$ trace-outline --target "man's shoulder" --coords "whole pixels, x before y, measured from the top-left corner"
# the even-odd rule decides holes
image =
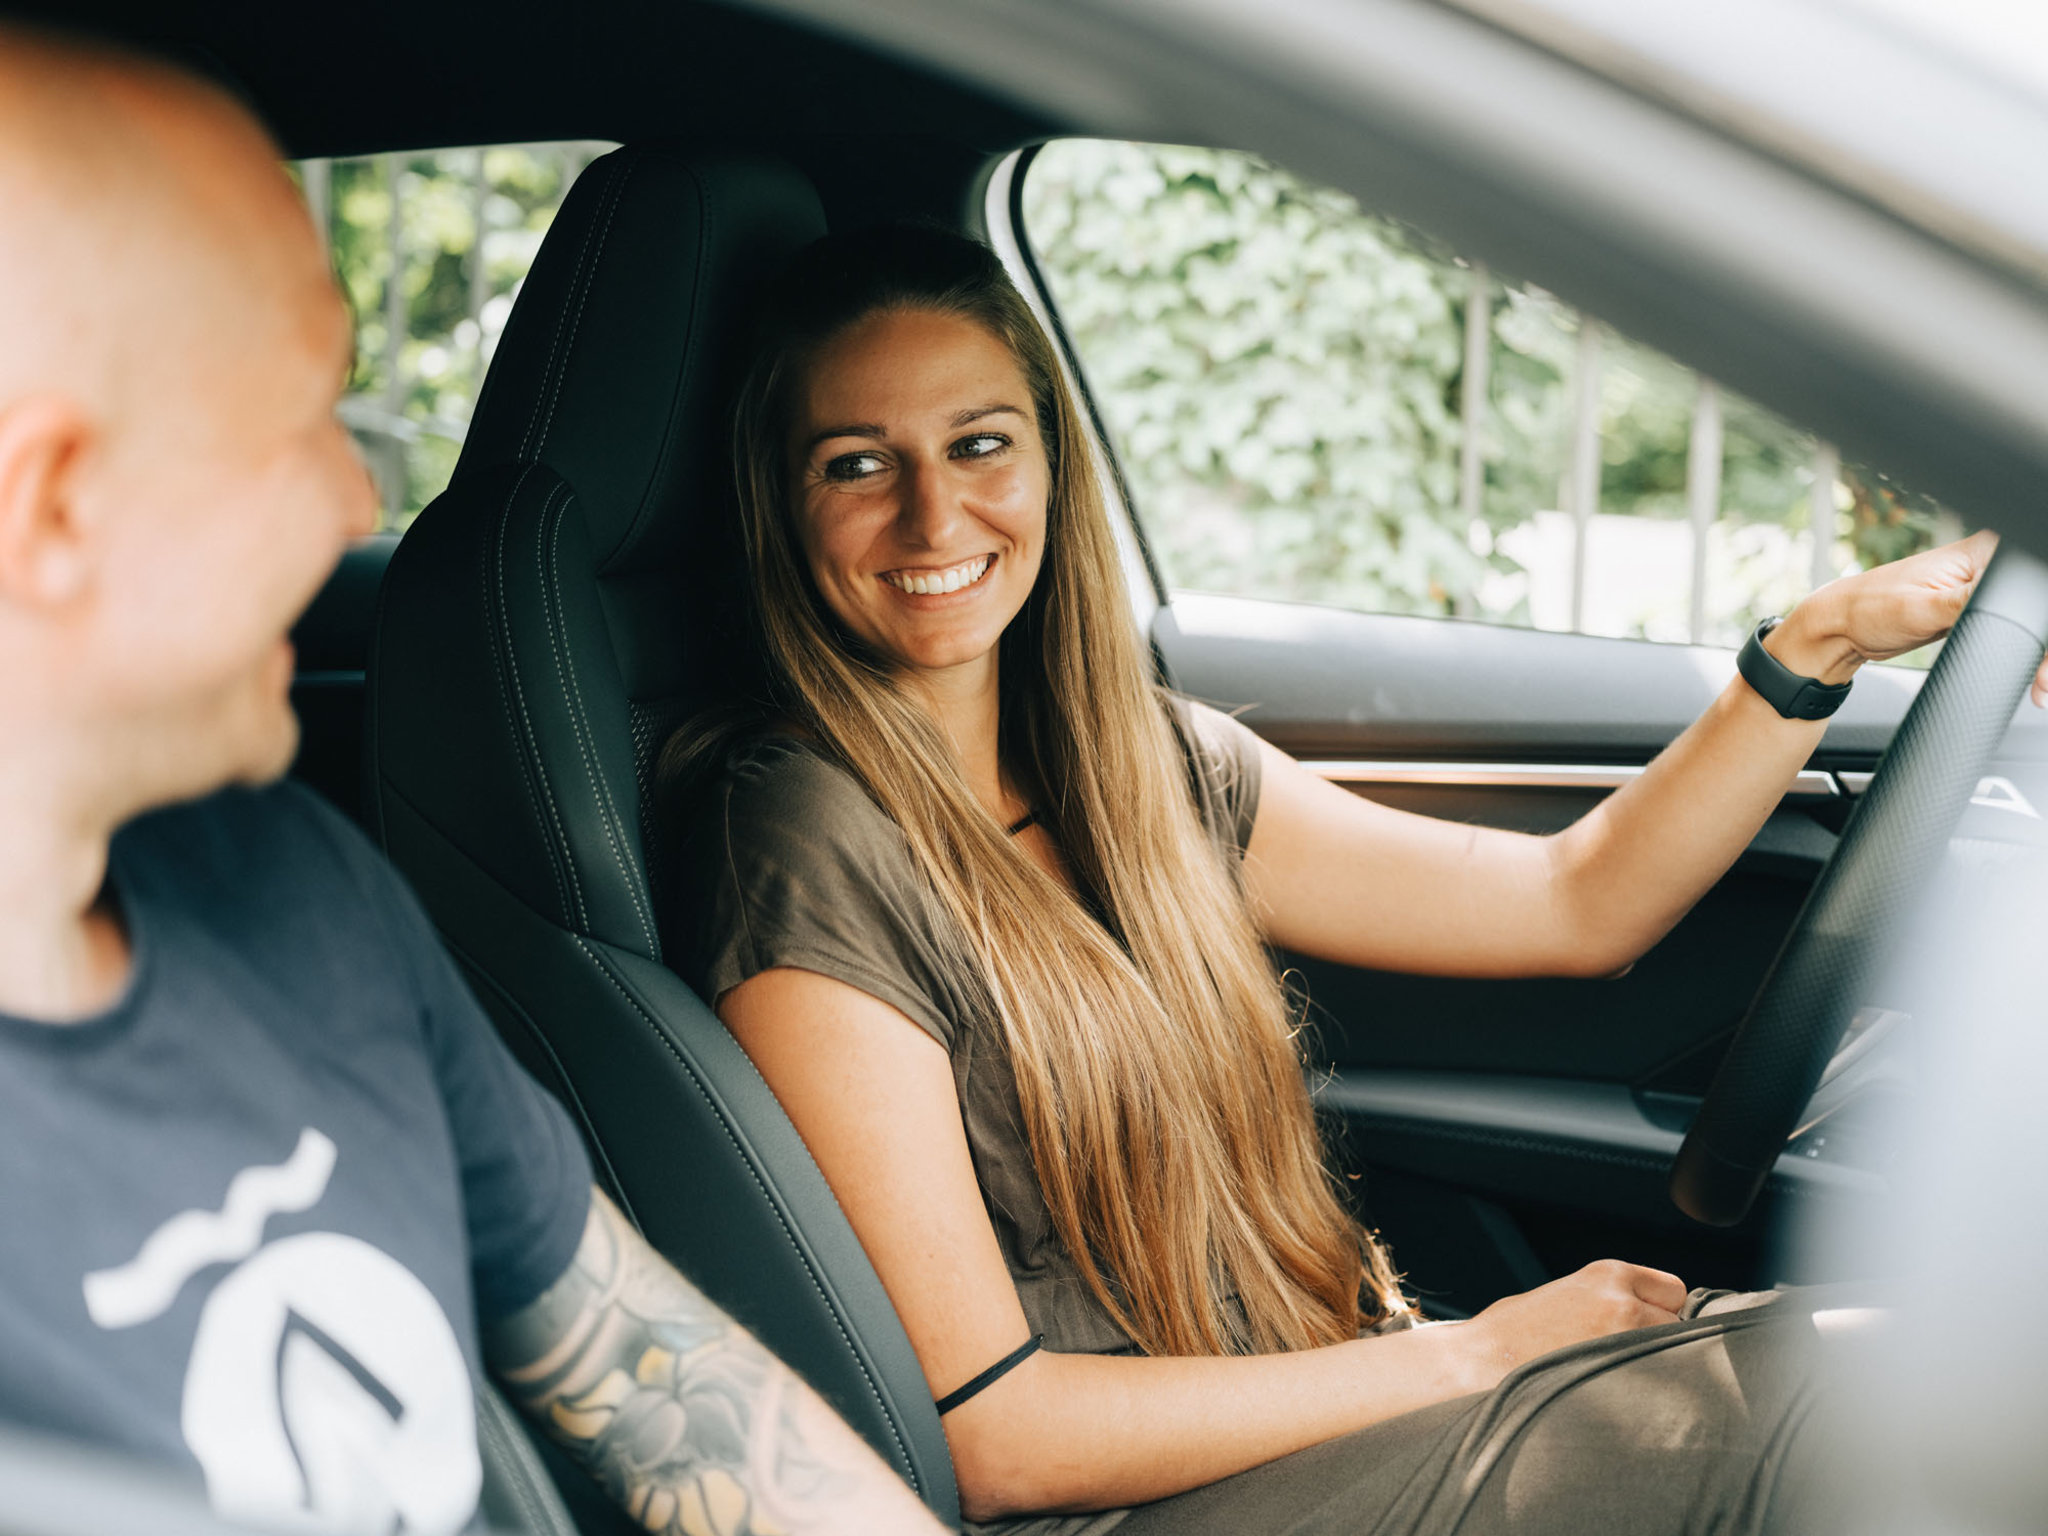
[[[258,883],[270,878],[299,879],[325,871],[353,878],[376,854],[360,832],[313,791],[288,780],[256,788],[227,787],[203,797],[145,813],[121,828],[114,843],[128,859],[175,866],[188,876]]]
[[[114,839],[115,878],[151,895],[237,923],[266,923],[305,913],[338,930],[364,923],[388,926],[391,888],[397,882],[366,837],[342,815],[306,787],[285,780],[262,788],[224,788],[200,799],[146,813],[125,826]]]

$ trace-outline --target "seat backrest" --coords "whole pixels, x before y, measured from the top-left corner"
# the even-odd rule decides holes
[[[508,322],[453,481],[399,544],[383,586],[369,666],[365,798],[370,828],[412,882],[513,1049],[580,1120],[602,1177],[649,1240],[820,1391],[949,1524],[959,1519],[950,1459],[920,1368],[882,1287],[807,1151],[758,1074],[704,1003],[664,966],[647,824],[652,765],[670,728],[711,698],[716,639],[704,594],[731,585],[728,404],[755,285],[824,228],[814,190],[778,162],[646,145],[617,150],[588,167],[557,216]]]

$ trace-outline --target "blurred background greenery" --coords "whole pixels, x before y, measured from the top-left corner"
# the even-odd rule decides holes
[[[1475,270],[1454,252],[1244,152],[1069,139],[1048,145],[1029,166],[1023,200],[1029,242],[1110,428],[1155,553],[1174,587],[1392,611],[1570,628],[1572,463],[1582,316],[1535,287],[1478,276],[1488,307],[1479,495],[1461,496],[1467,312],[1474,302]],[[1707,582],[1700,638],[1733,645],[1759,616],[1786,608],[1809,588],[1818,562],[1835,574],[1922,549],[1947,528],[1939,509],[1858,466],[1837,466],[1812,436],[1742,397],[1719,390],[1719,503],[1701,541]],[[1583,629],[1663,639],[1687,639],[1693,551],[1687,475],[1700,378],[1669,358],[1603,328],[1598,340],[1598,493],[1589,527]],[[1811,526],[1817,473],[1832,476],[1817,563]]]
[[[575,142],[499,146],[304,162],[295,167],[356,318],[357,364],[341,413],[360,441],[379,485],[385,528],[402,529],[444,487],[454,467],[483,376],[518,290],[564,195],[584,166],[610,144]]]

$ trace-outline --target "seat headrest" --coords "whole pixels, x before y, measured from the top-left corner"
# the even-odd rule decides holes
[[[663,514],[708,493],[721,505],[729,476],[726,414],[757,288],[797,250],[826,231],[817,193],[797,171],[772,159],[710,153],[657,143],[624,147],[591,163],[570,192],[519,294],[489,371],[451,487],[471,474],[510,463],[540,463],[577,488],[599,576],[672,565],[682,552],[689,519]]]

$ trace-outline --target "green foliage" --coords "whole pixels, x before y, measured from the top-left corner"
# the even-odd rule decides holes
[[[1481,443],[1484,462],[1483,511],[1492,528],[1508,528],[1525,518],[1530,509],[1558,505],[1569,460],[1573,402],[1568,386],[1573,372],[1579,317],[1539,289],[1489,284],[1492,317],[1487,424]],[[1461,333],[1466,318],[1461,304],[1459,319]]]
[[[1601,460],[1600,511],[1629,515],[1680,518],[1687,516],[1687,477],[1692,420],[1699,387],[1695,376],[1665,356],[1609,331],[1603,333],[1600,400]],[[1572,426],[1568,419],[1561,425],[1568,434]]]
[[[1348,197],[1298,181],[1246,155],[1093,141],[1064,141],[1043,152],[1026,182],[1026,224],[1172,578],[1180,585],[1344,602],[1391,611],[1439,610],[1475,584],[1485,562],[1444,514],[1458,494],[1460,314],[1437,269],[1396,226],[1362,216]]]
[[[1848,492],[1849,536],[1859,564],[1865,568],[1898,559],[1928,547],[1940,538],[1957,536],[1963,531],[1932,499],[1906,488],[1881,471],[1866,465],[1843,465],[1842,480]]]
[[[1466,614],[1529,623],[1528,582],[1499,539],[1543,509],[1567,505],[1580,317],[1537,288],[1490,281],[1489,376],[1479,517],[1461,509],[1463,337],[1473,269],[1413,232],[1246,153],[1068,139],[1042,150],[1025,181],[1025,223],[1037,258],[1113,434],[1135,501],[1174,586],[1404,613]],[[1815,441],[1751,402],[1724,392],[1720,549],[1713,627],[1733,632],[1758,608],[1805,589]],[[1603,330],[1600,383],[1601,513],[1683,520],[1697,376],[1660,353]],[[1836,555],[1867,564],[1925,547],[1933,532],[1933,510],[1852,470],[1847,525],[1823,531]],[[1670,633],[1672,620],[1636,617],[1625,632]]]
[[[325,229],[339,281],[357,320],[357,363],[343,413],[359,437],[383,492],[386,526],[402,527],[446,485],[486,367],[517,290],[573,177],[602,146],[539,143],[328,161]],[[319,176],[301,166],[301,181],[317,194]],[[399,321],[395,337],[391,321],[395,296]]]

